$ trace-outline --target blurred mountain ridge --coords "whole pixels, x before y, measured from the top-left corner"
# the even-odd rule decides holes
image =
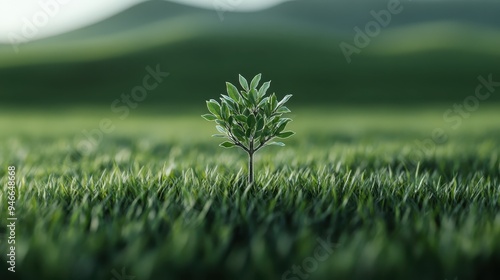
[[[188,103],[193,97],[202,99],[213,95],[214,91],[223,90],[223,81],[234,79],[238,73],[253,75],[260,72],[274,80],[282,91],[298,93],[294,102],[379,102],[412,103],[421,100],[443,102],[454,96],[467,96],[478,74],[499,73],[496,61],[500,56],[500,20],[498,16],[499,2],[484,2],[479,5],[469,2],[401,2],[404,11],[392,16],[388,26],[381,28],[379,35],[370,39],[369,45],[352,55],[352,62],[348,63],[339,46],[342,41],[354,45],[355,34],[354,27],[364,28],[367,23],[374,20],[371,11],[379,12],[387,7],[386,1],[354,1],[347,4],[343,1],[292,1],[258,12],[240,13],[202,9],[164,1],[147,1],[103,21],[72,32],[20,45],[19,53],[15,55],[10,45],[0,46],[0,93],[8,103],[39,103],[41,99],[53,103],[108,103],[139,81],[147,65],[160,65],[173,74],[166,83],[161,85],[161,93],[149,98],[146,103]],[[31,83],[24,83],[27,76]]]

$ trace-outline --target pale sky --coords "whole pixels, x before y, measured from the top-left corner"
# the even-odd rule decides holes
[[[29,41],[66,32],[97,22],[113,15],[138,3],[147,1],[149,0],[0,0],[0,43],[9,43],[13,40],[24,40]],[[213,9],[216,2],[220,7],[225,5],[239,11],[246,11],[262,9],[275,5],[286,0],[170,0],[176,2]],[[214,18],[219,19],[214,10]]]

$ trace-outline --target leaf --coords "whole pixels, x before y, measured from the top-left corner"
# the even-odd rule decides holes
[[[224,127],[226,124],[226,122],[222,120],[218,119],[216,119],[215,122],[219,125]]]
[[[277,126],[279,126],[283,124],[283,123],[287,123],[292,121],[292,119],[288,118],[279,118],[278,116],[274,116],[276,117],[273,117],[273,122],[274,120],[277,124]]]
[[[221,114],[224,119],[228,119],[230,115],[229,106],[228,108],[227,101],[224,100],[222,103]]]
[[[239,139],[243,139],[245,136],[244,132],[238,127],[233,127],[232,130],[233,135],[237,137]]]
[[[239,101],[241,97],[239,93],[238,94],[238,89],[232,84],[228,82],[226,82],[226,86],[228,95],[236,102],[238,102]]]
[[[255,139],[260,138],[261,134],[262,136],[263,131],[261,130],[256,130],[254,134],[254,137]],[[254,146],[258,146],[257,144]]]
[[[236,102],[230,97],[226,95],[222,94],[221,96],[222,96],[221,100],[227,101],[226,102],[228,106],[231,110],[235,110]]]
[[[271,146],[269,145],[284,146],[285,146],[285,144],[281,142],[271,142],[265,145]]]
[[[270,97],[266,97],[262,99],[257,106],[257,107],[261,107],[268,102],[269,98]],[[261,98],[260,96],[259,98]]]
[[[250,89],[256,89],[256,88],[258,85],[261,79],[261,74],[259,74],[257,75],[253,78],[251,82]]]
[[[243,91],[240,91],[240,96],[241,94],[242,98],[239,103],[241,104],[245,104],[241,101],[248,100],[248,94],[245,90],[241,90]]]
[[[235,144],[231,142],[227,141],[222,143],[218,146],[220,146],[226,148],[231,148],[235,146]]]
[[[257,101],[256,96],[257,98],[257,92],[253,89],[249,92],[248,97],[248,99],[251,107],[253,107],[257,105]]]
[[[264,103],[264,111],[266,116],[270,117],[272,112],[271,103],[271,99],[268,99],[268,101],[265,105]]]
[[[278,123],[276,124],[277,130],[276,128],[276,133],[279,133],[284,130],[288,122],[293,121],[289,118],[284,118],[280,119]]]
[[[271,111],[274,111],[276,109],[277,105],[277,99],[275,94],[274,92],[271,96],[270,102],[271,106],[270,106]]]
[[[291,112],[286,106],[283,106],[279,107],[276,111],[276,113],[281,114],[289,113]]]
[[[243,115],[236,115],[235,118],[236,120],[242,123],[246,123],[247,121],[247,117]]]
[[[287,138],[295,134],[296,133],[291,131],[288,131],[280,133],[276,136],[279,138]]]
[[[284,123],[282,123],[278,125],[276,129],[276,133],[279,133],[284,130],[287,124],[286,122]]]
[[[262,137],[261,138],[266,138],[266,137],[270,136],[271,132],[269,128],[267,127],[265,127],[262,133]],[[264,139],[260,141],[263,142],[264,142],[264,140]]]
[[[213,134],[212,137],[220,138],[224,138],[227,136],[224,134]]]
[[[241,86],[247,91],[249,90],[249,88],[247,80],[241,75],[239,75],[239,81]]]
[[[285,121],[285,120],[289,118],[280,118],[280,116],[276,116],[276,115],[272,117],[271,118],[269,122],[275,125],[276,125],[281,122]],[[291,119],[290,120],[291,122]]]
[[[266,93],[270,86],[271,82],[272,81],[270,81],[263,83],[263,84],[259,90],[258,94],[260,99],[261,98],[266,95]]]
[[[292,96],[291,94],[287,95],[277,104],[277,107],[279,107],[285,104]]]
[[[264,118],[260,117],[257,121],[256,130],[258,131],[263,129],[265,123]]]
[[[244,103],[246,104],[244,105],[248,108],[250,108],[254,107],[253,96],[250,95],[252,94],[248,94],[248,99],[246,99]]]
[[[216,129],[221,133],[226,134],[226,131],[222,126],[218,125],[217,124]]]
[[[256,120],[254,115],[250,114],[252,115],[248,116],[247,121],[247,125],[248,125],[250,129],[254,128],[255,124],[256,124]]]
[[[207,107],[210,112],[216,116],[219,117],[221,116],[220,106],[218,102],[213,99],[209,100],[211,101],[207,101]]]
[[[217,119],[217,117],[211,114],[205,114],[200,116],[202,117],[206,120],[209,121],[213,121]]]

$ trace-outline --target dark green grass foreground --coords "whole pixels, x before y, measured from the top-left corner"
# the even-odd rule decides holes
[[[8,164],[14,164],[18,171],[19,192],[16,206],[17,226],[17,279],[118,279],[122,271],[138,280],[161,279],[492,279],[500,259],[500,137],[498,108],[483,108],[473,113],[455,130],[441,119],[443,108],[428,111],[294,110],[294,121],[289,127],[298,133],[284,148],[270,147],[263,149],[256,157],[256,186],[246,185],[246,156],[237,149],[227,150],[217,147],[217,139],[209,138],[216,130],[195,112],[188,116],[145,114],[134,111],[127,120],[112,119],[117,130],[104,136],[100,145],[88,155],[81,155],[74,151],[75,136],[83,129],[95,129],[103,117],[114,117],[108,112],[69,112],[63,117],[56,111],[48,114],[4,112],[0,114],[0,173],[3,190],[0,202],[1,216],[0,239],[2,279],[15,279],[6,266],[6,174]],[[422,156],[418,165],[409,160],[417,147],[415,141],[429,139],[435,127],[444,128],[450,140]],[[324,244],[330,241],[336,245],[325,251]]]

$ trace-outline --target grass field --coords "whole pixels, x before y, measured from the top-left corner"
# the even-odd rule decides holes
[[[212,124],[200,119],[204,109],[165,113],[159,110],[138,109],[122,121],[105,109],[87,110],[17,111],[5,109],[0,112],[0,181],[3,191],[0,195],[0,249],[2,253],[1,278],[13,276],[6,271],[6,202],[7,164],[16,166],[19,185],[16,204],[17,279],[133,279],[118,276],[123,272],[136,280],[161,279],[493,279],[500,259],[500,113],[496,107],[480,107],[455,130],[441,118],[445,107],[427,109],[355,108],[292,109],[290,128],[298,133],[286,141],[287,147],[265,147],[256,158],[256,185],[248,187],[246,183],[246,156],[241,150],[217,148],[218,141],[209,136],[216,132]],[[115,128],[112,133],[104,134],[98,146],[87,155],[74,152],[83,129],[90,131],[98,127],[102,118],[110,118]],[[433,129],[442,127],[449,139],[422,154],[417,163],[411,155],[432,136]]]

